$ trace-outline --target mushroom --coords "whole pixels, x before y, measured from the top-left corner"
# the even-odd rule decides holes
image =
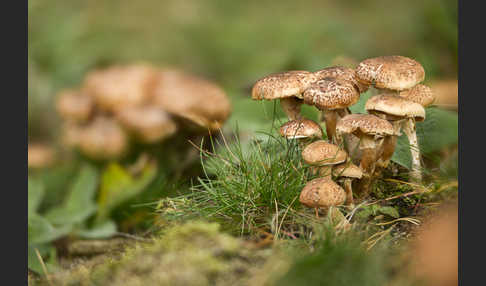
[[[209,130],[211,131],[220,129],[231,113],[231,103],[223,90],[217,85],[213,83],[195,76],[176,70],[171,70],[167,69],[159,72],[155,86],[153,90],[153,104],[156,106],[165,110],[172,115],[183,120],[196,129],[201,130]]]
[[[363,93],[367,91],[370,86],[359,82],[357,78],[355,70],[351,68],[342,66],[334,66],[332,67],[328,67],[315,72],[314,73],[318,80],[330,77],[346,80],[354,84],[360,93]]]
[[[106,117],[97,117],[87,126],[82,129],[79,138],[78,146],[82,153],[91,158],[99,160],[120,158],[128,149],[128,137],[116,120]]]
[[[302,98],[302,94],[312,83],[316,81],[316,78],[314,74],[308,71],[297,70],[299,71],[290,71],[279,73],[271,74],[260,79],[253,86],[251,95],[253,100],[269,100],[280,99],[280,103],[283,110],[290,120],[299,119],[301,118],[300,109],[301,111]]]
[[[83,91],[90,96],[92,96],[98,107],[105,111],[114,112],[124,107],[141,105],[147,102],[150,98],[152,89],[156,81],[156,70],[150,66],[139,64],[138,65],[118,66],[114,66],[104,69],[94,71],[89,73],[85,78],[83,86]]]
[[[422,84],[419,84],[408,90],[400,91],[399,96],[400,96],[408,100],[421,104],[424,108],[429,106],[433,104],[435,100],[435,95],[430,87],[427,86]]]
[[[308,145],[303,149],[302,153],[302,157],[305,163],[315,167],[310,170],[318,170],[320,176],[325,177],[330,177],[331,175],[332,166],[345,162],[347,158],[347,153],[336,145],[329,143],[324,140],[318,140]]]
[[[39,143],[28,143],[28,168],[32,168],[35,169],[47,167],[51,166],[55,160],[56,154],[55,150],[51,147],[45,144]]]
[[[117,112],[116,117],[121,124],[130,132],[134,134],[138,139],[145,143],[153,143],[158,142],[174,134],[177,128],[175,122],[171,119],[170,115],[160,108],[152,106],[144,106],[140,107],[129,107]]]
[[[378,147],[382,138],[395,134],[392,124],[385,120],[370,114],[350,114],[341,119],[336,126],[337,136],[340,137],[344,134],[352,134],[360,138],[359,147],[363,152],[360,162],[360,167],[363,171],[363,178],[361,181],[361,193],[365,196],[369,193],[369,189],[374,171],[377,158],[377,145]]]
[[[434,105],[438,106],[442,108],[445,108],[453,110],[457,110],[458,104],[458,83],[457,79],[450,79],[446,80],[440,80],[434,81],[430,83],[431,88],[436,96],[434,103]]]
[[[385,167],[388,163],[393,153],[399,133],[401,128],[408,138],[411,150],[412,162],[411,179],[416,182],[421,182],[420,159],[420,152],[417,139],[415,127],[415,122],[425,120],[425,109],[418,103],[411,101],[399,96],[386,94],[382,94],[370,98],[365,105],[367,111],[389,121],[393,124],[395,131],[395,135],[390,139],[384,142],[383,143],[381,159]]]
[[[358,81],[366,85],[374,84],[375,88],[399,91],[411,88],[424,80],[425,76],[425,71],[421,64],[410,58],[402,56],[383,56],[362,60],[356,69],[356,73]]]
[[[327,209],[332,206],[342,205],[346,199],[346,194],[343,188],[342,189],[339,185],[332,181],[330,177],[320,177],[312,180],[308,182],[302,190],[299,197],[299,201],[304,205],[315,209],[315,214],[318,219],[318,209],[322,207]]]
[[[303,118],[301,119],[297,119],[289,121],[285,123],[281,126],[279,131],[281,136],[287,139],[298,139],[301,146],[308,140],[311,140],[315,138],[322,138],[323,132],[321,126],[313,120]]]
[[[362,170],[351,162],[346,162],[333,167],[332,172],[333,176],[337,177],[338,179],[343,180],[344,187],[346,194],[346,204],[353,206],[354,200],[353,201],[352,182],[353,179],[361,179],[363,175]]]
[[[350,106],[358,102],[360,95],[356,87],[352,82],[346,80],[330,77],[326,77],[312,84],[304,93],[304,103],[316,106],[322,113],[326,126],[326,130],[327,136],[330,141],[335,142],[335,131],[337,122],[339,117],[339,113],[344,111]]]
[[[84,122],[88,120],[91,115],[93,111],[94,107],[93,99],[85,94],[81,92],[74,90],[62,90],[58,95],[56,102],[56,109],[57,111],[63,119],[75,122]]]

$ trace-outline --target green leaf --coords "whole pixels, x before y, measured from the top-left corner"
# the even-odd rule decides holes
[[[89,165],[85,165],[81,169],[73,184],[72,184],[67,197],[61,206],[52,209],[46,214],[46,218],[55,225],[62,225],[78,223],[82,222],[90,216],[95,213],[96,209],[95,198],[98,181],[98,177],[97,170],[93,167]]]
[[[77,232],[77,235],[81,237],[81,238],[90,239],[97,239],[106,238],[110,237],[117,232],[117,227],[115,223],[111,220],[108,220],[98,224],[89,229],[84,229]]]
[[[383,214],[388,215],[394,218],[399,218],[400,216],[398,212],[395,208],[388,206],[384,206],[379,208],[379,212]]]
[[[132,198],[141,192],[154,178],[156,174],[156,166],[152,164],[147,165],[142,172],[139,178],[135,178],[128,173],[123,167],[115,163],[111,163],[103,173],[101,179],[100,194],[98,200],[98,206],[99,210],[98,214],[97,221],[101,221],[108,217],[112,210],[124,202]]]
[[[28,217],[29,217],[34,214],[37,210],[41,202],[44,195],[44,188],[43,184],[39,181],[31,178],[28,178]]]
[[[39,244],[50,242],[55,240],[67,234],[71,231],[72,227],[69,225],[62,226],[57,228],[52,225],[48,220],[38,214],[34,214],[29,217],[28,224],[28,243]]]
[[[52,245],[46,244],[28,244],[28,269],[37,273],[37,274],[44,275],[44,271],[43,271],[41,262],[35,250],[37,250],[43,259],[49,256],[48,260],[43,260],[46,266],[48,272],[52,272],[51,271],[55,270],[56,260],[57,259],[56,250]]]

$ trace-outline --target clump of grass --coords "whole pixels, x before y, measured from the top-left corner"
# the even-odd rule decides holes
[[[298,211],[301,207],[298,199],[301,190],[309,179],[307,167],[302,164],[298,144],[292,141],[288,141],[268,133],[263,139],[258,140],[254,139],[246,144],[242,143],[237,135],[229,145],[224,137],[221,142],[211,142],[215,145],[219,145],[218,151],[214,153],[202,152],[201,161],[205,177],[197,179],[197,183],[192,186],[189,194],[172,199],[167,199],[162,201],[159,208],[169,220],[185,218],[198,217],[219,221],[229,229],[244,234],[255,234],[262,230],[269,231],[277,235],[288,225],[296,224],[306,214]],[[203,161],[204,156],[208,159]]]

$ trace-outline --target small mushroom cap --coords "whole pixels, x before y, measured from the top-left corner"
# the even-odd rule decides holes
[[[317,80],[314,74],[308,71],[297,70],[295,71],[290,71],[271,74],[260,79],[255,83],[252,89],[252,99],[257,100],[271,100],[296,96],[294,97],[302,98],[301,94],[314,82]]]
[[[93,159],[105,160],[108,159],[114,159],[122,156],[128,148],[128,139],[122,127],[113,119],[105,117],[99,117],[94,119],[92,123],[82,129],[79,144],[78,146],[83,154]]]
[[[176,116],[187,120],[195,124],[200,128],[214,130],[220,129],[230,115],[232,110],[230,101],[223,90],[217,85],[209,81],[203,79],[180,71],[167,69],[162,71],[158,74],[158,79],[154,89],[154,104],[159,107]]]
[[[148,101],[156,78],[155,69],[149,65],[141,65],[119,66],[114,66],[104,69],[94,71],[89,73],[85,78],[83,88],[87,95],[92,96],[96,103],[101,109],[109,111],[116,111],[124,107],[131,106],[141,105]]]
[[[50,166],[54,162],[55,158],[55,150],[47,145],[38,143],[28,143],[28,168],[41,168]]]
[[[318,138],[322,138],[323,134],[322,128],[319,124],[312,120],[303,118],[304,119],[298,119],[289,121],[283,124],[280,128],[280,135],[288,139],[311,138],[317,137]]]
[[[391,115],[398,118],[415,118],[416,121],[421,121],[425,120],[425,110],[421,104],[411,101],[399,96],[387,94],[381,94],[372,97],[368,99],[365,105],[365,109],[370,113],[382,114],[386,114]]]
[[[350,114],[345,116],[339,120],[336,126],[336,131],[340,133],[350,134],[354,134],[359,137],[363,134],[374,136],[386,136],[395,135],[394,129],[392,124],[386,120],[370,114]]]
[[[399,95],[402,97],[406,99],[420,104],[424,107],[426,107],[432,104],[435,100],[435,96],[431,88],[427,86],[422,84],[419,84],[415,86],[408,90],[401,91]]]
[[[342,188],[328,177],[318,178],[312,180],[308,182],[302,190],[299,197],[299,201],[303,204],[309,207],[327,207],[340,205],[344,204],[346,199],[346,195],[344,189]]]
[[[337,177],[360,178],[363,176],[363,172],[360,167],[356,166],[351,162],[347,162],[349,163],[345,163],[334,166],[332,171],[333,175]]]
[[[436,97],[434,104],[438,106],[454,109],[457,109],[458,105],[458,83],[457,79],[451,79],[447,80],[439,80],[431,82],[430,85]]]
[[[319,110],[327,109],[331,110],[336,109],[340,109],[348,107],[358,102],[360,95],[355,86],[350,82],[345,80],[329,77],[327,77],[314,83],[307,89],[305,91],[303,95],[305,104],[316,106]]]
[[[420,63],[410,58],[401,56],[382,56],[380,57],[367,59],[361,62],[356,69],[356,74],[359,81],[364,84],[368,85],[374,83],[376,88],[383,88],[393,90],[403,90],[411,88],[424,80],[425,76],[425,72],[424,69]]]
[[[93,99],[78,91],[72,90],[62,90],[58,95],[56,102],[56,109],[57,111],[63,119],[68,120],[79,122],[83,122],[89,119],[94,107]]]
[[[170,136],[176,132],[176,123],[172,120],[167,112],[159,108],[151,106],[144,106],[142,107],[131,107],[124,109],[117,113],[117,118],[122,125],[124,127],[144,143],[154,143],[162,140]]]
[[[329,77],[336,78],[348,81],[355,85],[359,92],[359,93],[363,93],[368,90],[369,86],[361,83],[357,80],[357,77],[354,69],[346,67],[340,66],[335,66],[331,67],[325,68],[314,73],[319,81],[320,80]]]
[[[336,145],[329,143],[324,140],[320,140],[312,143],[306,146],[302,152],[302,157],[305,163],[316,166],[333,165],[341,163],[345,161],[347,157],[347,153]]]

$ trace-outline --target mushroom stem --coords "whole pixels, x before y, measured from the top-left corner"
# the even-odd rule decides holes
[[[349,205],[353,205],[354,203],[352,189],[352,179],[350,178],[345,178],[344,181],[344,187],[346,194],[346,204]]]
[[[319,173],[320,177],[329,177],[330,179],[332,172],[332,166],[330,165],[326,165],[324,166],[320,166],[319,169]]]
[[[409,141],[412,160],[412,168],[410,174],[410,178],[412,182],[420,183],[422,180],[421,168],[420,157],[420,151],[419,147],[416,133],[415,122],[413,118],[410,118],[403,123],[403,130],[407,137]]]
[[[387,167],[392,156],[393,156],[397,141],[397,136],[393,135],[395,136],[386,136],[383,141],[380,152],[379,158],[376,164],[380,167],[385,168]]]
[[[289,97],[285,98],[281,98],[280,101],[281,106],[283,110],[290,120],[300,119],[301,117],[301,113],[300,115],[301,109],[302,101],[299,99],[295,97]]]
[[[360,149],[363,150],[363,153],[360,164],[360,167],[363,171],[363,177],[360,182],[360,192],[362,197],[366,197],[369,193],[369,191],[375,168],[376,158],[376,144],[372,136],[366,136],[366,135],[361,138]]]
[[[334,110],[323,110],[321,113],[321,118],[323,118],[325,122],[326,128],[326,132],[328,139],[331,143],[336,141],[335,136],[336,138],[336,127],[338,119],[338,113]]]
[[[315,207],[315,212],[316,218],[319,218],[318,209],[319,208]]]

